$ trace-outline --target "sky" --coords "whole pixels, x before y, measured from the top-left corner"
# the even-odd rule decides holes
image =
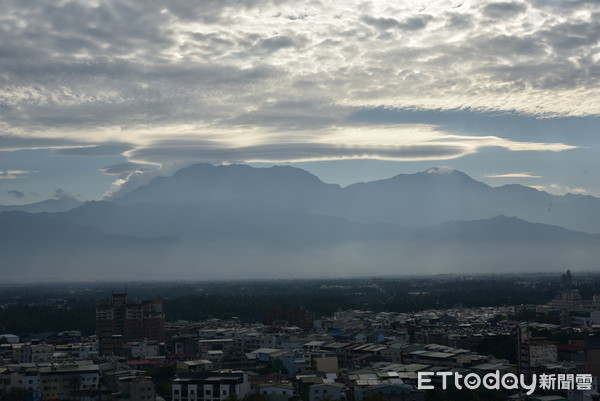
[[[258,166],[289,164],[306,169],[325,181],[342,185],[426,170],[433,166],[451,166],[493,186],[516,183],[557,194],[574,193],[600,196],[600,89],[600,2],[593,0],[470,1],[466,0],[390,1],[185,0],[157,1],[74,1],[4,0],[0,25],[0,204],[24,204],[67,194],[81,200],[110,199],[159,175],[167,175],[192,163],[246,163]]]

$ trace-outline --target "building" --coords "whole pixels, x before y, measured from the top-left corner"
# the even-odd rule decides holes
[[[96,332],[99,341],[100,355],[123,355],[123,343],[147,340],[165,342],[165,319],[162,300],[156,299],[134,304],[127,304],[127,294],[112,294],[111,304],[107,305],[97,302],[96,307]]]
[[[342,383],[333,383],[327,383],[311,385],[309,388],[309,401],[314,401],[327,400],[331,401],[336,400],[346,400],[345,387]]]
[[[31,345],[31,350],[32,362],[38,363],[41,362],[49,362],[53,359],[54,348],[50,345],[44,344]]]
[[[517,333],[517,363],[518,373],[529,375],[535,372],[536,368],[542,367],[543,365],[557,362],[558,358],[558,348],[557,343],[548,341],[543,338],[531,337],[529,330],[526,324],[521,324],[516,327]]]
[[[98,399],[100,376],[100,371],[98,366],[88,362],[82,361],[78,363],[57,365],[53,364],[47,367],[41,367],[39,370],[39,384],[43,400],[70,400],[75,399],[83,401],[90,401]]]
[[[571,313],[571,327],[583,329],[587,330],[591,330],[595,328],[600,327],[600,310],[576,310]]]
[[[19,343],[19,339],[20,340],[18,336],[11,334],[0,334],[0,343],[5,342],[10,344]]]
[[[256,392],[264,397],[270,401],[287,401],[291,398],[295,396],[294,387],[289,383],[267,383],[263,384],[259,384]]]
[[[119,395],[116,397],[118,401],[154,401],[156,397],[155,385],[149,377],[137,376],[124,376],[118,378]]]
[[[247,374],[241,371],[219,371],[207,373],[182,373],[179,377],[172,381],[172,401],[222,401],[232,396],[242,399],[250,393],[250,385]]]
[[[160,355],[160,344],[156,341],[149,341],[145,339],[140,342],[134,342],[123,345],[123,352],[126,357],[130,359],[138,359],[151,358],[156,357]]]
[[[176,361],[176,367],[178,372],[205,372],[213,370],[214,366],[212,362],[208,360],[189,360],[187,361]]]

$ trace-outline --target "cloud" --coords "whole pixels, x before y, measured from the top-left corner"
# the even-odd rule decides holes
[[[346,143],[342,130],[356,130],[352,118],[358,110],[389,109],[422,112],[467,111],[487,117],[505,114],[540,118],[600,116],[599,96],[597,40],[600,30],[597,1],[545,2],[534,0],[515,2],[482,1],[475,4],[438,0],[427,2],[304,2],[253,0],[241,3],[228,0],[193,2],[182,0],[148,4],[130,0],[97,3],[84,1],[55,2],[6,0],[0,20],[0,66],[0,150],[53,149],[56,155],[85,156],[127,156],[130,162],[161,164],[177,162],[177,158],[222,162],[244,160],[324,160],[352,158],[376,158],[388,160],[442,160],[474,153],[483,147],[498,146],[508,150],[557,151],[572,149],[567,140],[532,131],[516,134],[510,130],[485,136],[485,125],[459,127],[455,120],[450,128],[442,122],[428,131],[439,131],[405,140],[398,136],[379,143]],[[119,176],[137,171],[111,169],[105,171]],[[434,126],[434,121],[417,121]]]
[[[6,191],[9,195],[14,197],[18,199],[21,199],[25,197],[26,196],[24,192],[18,190],[12,189],[14,190],[10,190]]]
[[[528,187],[535,189],[539,191],[546,191],[547,188],[545,186],[541,185],[529,185]]]
[[[400,29],[411,31],[415,31],[424,29],[434,18],[430,15],[421,15],[406,19],[399,24]]]
[[[471,28],[473,25],[473,17],[469,15],[453,12],[445,14],[446,19],[447,17],[446,28],[453,30],[462,30]]]
[[[282,49],[286,48],[295,47],[296,43],[292,38],[284,36],[277,36],[261,40],[259,44],[260,47],[270,52],[275,52]]]
[[[590,191],[588,189],[581,187],[576,187],[574,188],[570,188],[569,187],[568,192],[575,194],[588,194]]]
[[[414,31],[424,29],[433,18],[431,15],[420,15],[408,18],[401,21],[394,18],[376,17],[366,15],[361,17],[361,21],[371,26],[383,31],[393,28],[397,28],[403,30]]]
[[[581,195],[585,195],[590,193],[590,190],[586,188],[578,186],[579,187],[571,187],[567,185],[563,185],[555,183],[545,186],[539,185],[541,186],[529,186],[538,190],[542,190],[553,194],[560,195],[570,194]]]
[[[434,126],[422,124],[401,124],[375,127],[363,126],[349,126],[326,130],[322,128],[317,134],[309,131],[296,131],[287,135],[277,132],[264,135],[241,131],[230,131],[228,140],[215,140],[199,139],[195,135],[180,136],[176,139],[160,139],[128,151],[124,154],[131,160],[140,163],[148,163],[161,164],[206,162],[211,163],[237,163],[268,162],[273,163],[352,159],[371,159],[404,161],[427,160],[447,160],[471,154],[482,148],[491,147],[498,147],[513,151],[548,151],[557,152],[576,149],[576,146],[560,143],[526,142],[513,141],[494,136],[470,136],[449,134],[439,130]],[[200,134],[199,138],[207,137]]]
[[[67,191],[61,188],[56,188],[52,197],[56,199],[66,199],[64,198],[71,199],[75,199],[75,196]]]
[[[424,124],[435,125],[438,130],[448,133],[479,136],[484,132],[503,138],[515,141],[533,141],[545,138],[560,142],[568,132],[568,141],[578,143],[588,143],[596,138],[597,128],[600,123],[600,117],[567,117],[541,118],[513,112],[511,113],[484,112],[465,109],[447,110],[391,109],[393,108],[362,108],[355,111],[348,117],[349,121],[365,124],[387,125],[392,124]]]
[[[148,164],[135,163],[129,162],[124,163],[119,163],[104,167],[100,171],[106,174],[112,175],[116,175],[120,176],[124,174],[129,174],[133,172],[143,172],[156,166]]]
[[[34,173],[33,171],[25,170],[0,170],[0,180],[9,180],[22,178],[27,175]]]
[[[527,10],[527,6],[523,3],[511,2],[498,2],[489,4],[483,7],[483,15],[489,18],[497,19],[501,19],[512,18],[519,14],[523,13]]]
[[[433,174],[444,175],[449,174],[455,171],[457,171],[456,170],[447,166],[441,166],[439,167],[431,168],[427,170],[426,171],[427,174]]]
[[[76,139],[72,139],[63,137],[53,137],[31,136],[22,136],[11,134],[0,134],[0,149],[7,151],[30,149],[42,149],[68,147],[81,144],[81,142]]]
[[[381,30],[386,30],[392,28],[398,27],[401,23],[399,21],[393,18],[388,18],[382,17],[378,18],[366,15],[360,19],[364,22],[369,25]]]
[[[107,144],[98,145],[92,146],[85,146],[69,148],[62,148],[54,150],[54,153],[58,155],[69,156],[79,156],[83,157],[94,156],[114,156],[123,154],[126,151],[131,149],[133,147],[129,144],[109,143]]]
[[[484,176],[487,178],[542,178],[544,177],[538,175],[534,175],[530,173],[524,172],[520,173],[515,173],[493,174],[488,174]]]
[[[71,1],[63,4],[34,1],[27,3],[9,0],[4,6],[1,50],[3,73],[0,101],[4,121],[15,128],[65,127],[160,124],[164,126],[184,120],[205,123],[221,119],[229,114],[242,118],[246,111],[269,105],[271,99],[279,102],[323,97],[340,105],[376,104],[394,106],[449,107],[518,108],[530,113],[586,114],[599,112],[592,104],[580,109],[568,100],[584,99],[594,91],[594,72],[580,63],[594,53],[595,21],[591,12],[596,9],[593,2],[580,2],[578,10],[533,2],[479,2],[477,7],[464,4],[458,8],[450,1],[433,1],[423,9],[412,2],[366,5],[357,0],[344,4],[309,2],[308,6],[286,1],[202,2],[202,6],[184,1],[148,4],[125,0],[118,4]],[[574,76],[579,74],[586,83],[576,82],[566,88],[577,90],[561,102],[546,104],[549,93],[539,93],[532,106],[527,100],[531,90],[525,86],[505,92],[502,84],[489,82],[492,67],[535,64],[548,65],[557,62]],[[526,47],[520,53],[497,52],[499,32],[505,43],[536,42],[546,51],[524,58]],[[557,58],[552,49],[562,48],[569,53]],[[298,82],[315,82],[298,92]],[[373,36],[373,28],[387,35]],[[576,42],[577,49],[566,46]],[[572,22],[564,22],[572,15]]]
[[[143,170],[133,170],[129,172],[123,172],[118,179],[113,182],[107,191],[103,192],[102,199],[109,200],[117,197],[122,194],[148,183],[153,179],[159,176],[166,176],[171,175],[184,165],[179,164],[175,162],[168,166],[163,166],[159,169]]]
[[[374,159],[404,161],[429,159],[434,160],[455,158],[465,154],[469,151],[463,147],[450,144],[441,144],[403,145],[392,147],[376,147],[340,146],[325,144],[285,143],[287,144],[267,144],[243,147],[216,149],[212,148],[196,147],[190,144],[182,146],[155,147],[150,146],[130,152],[130,158],[158,162],[187,160],[191,162],[204,162],[213,163],[226,162],[230,163],[245,162],[270,162],[274,163],[353,159]]]

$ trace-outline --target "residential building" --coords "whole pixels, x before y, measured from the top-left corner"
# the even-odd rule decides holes
[[[330,401],[339,400],[346,400],[346,389],[343,384],[334,382],[335,383],[329,383],[317,384],[309,386],[309,401],[315,401],[326,400]]]
[[[124,376],[118,378],[119,393],[117,396],[117,401],[155,401],[156,395],[155,385],[149,377],[139,376]]]
[[[39,384],[43,400],[69,400],[76,399],[82,401],[91,401],[96,400],[99,392],[100,372],[99,367],[91,363],[91,361],[79,361],[78,363],[60,364],[53,364],[50,366],[39,368]]]
[[[172,401],[222,401],[233,395],[241,399],[250,393],[250,385],[247,374],[241,371],[218,371],[207,373],[181,373],[178,378],[172,381]]]
[[[111,304],[107,305],[99,303],[96,304],[96,333],[98,337],[101,355],[123,355],[122,343],[149,340],[165,342],[165,319],[162,300],[156,299],[134,304],[127,304],[127,294],[112,294]]]

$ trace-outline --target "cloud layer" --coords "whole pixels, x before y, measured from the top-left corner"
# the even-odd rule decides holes
[[[129,0],[44,2],[37,0],[7,0],[0,21],[0,149],[55,148],[58,155],[101,156],[125,153],[131,162],[161,164],[178,160],[221,162],[238,161],[287,161],[371,158],[390,160],[450,159],[469,154],[484,146],[498,146],[511,150],[564,150],[574,148],[560,143],[522,142],[483,135],[462,137],[427,126],[401,125],[389,128],[385,140],[374,140],[369,129],[356,134],[361,127],[347,118],[360,109],[372,107],[513,112],[542,117],[600,115],[599,68],[600,7],[594,1],[468,1],[394,2],[353,0],[332,2],[272,0],[191,2],[180,0],[150,3]],[[139,166],[119,166],[119,170],[137,171]],[[107,173],[124,174],[112,167]]]

